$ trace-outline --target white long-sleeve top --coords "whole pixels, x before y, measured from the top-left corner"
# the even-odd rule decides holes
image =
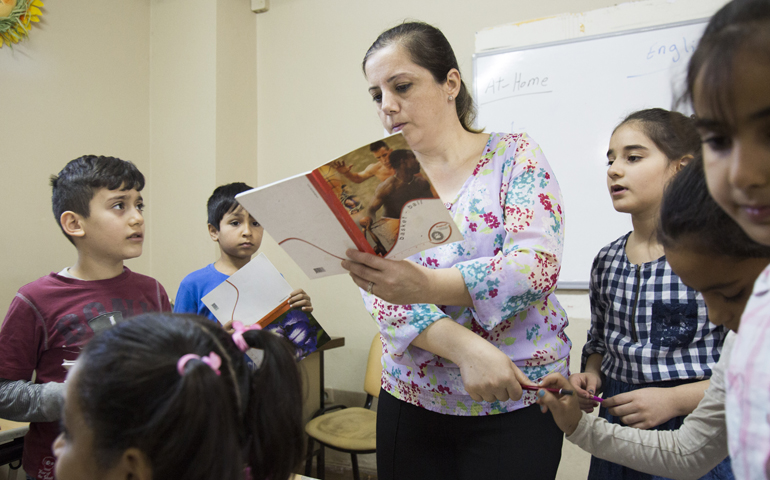
[[[646,473],[676,479],[698,479],[707,473],[728,456],[728,446],[725,413],[725,373],[729,365],[730,357],[736,334],[731,331],[726,338],[720,359],[713,369],[710,385],[698,406],[686,419],[679,429],[671,431],[645,430],[609,423],[605,419],[584,413],[577,428],[567,439],[593,455]]]

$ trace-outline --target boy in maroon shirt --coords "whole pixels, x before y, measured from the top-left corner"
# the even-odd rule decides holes
[[[25,437],[23,464],[28,479],[54,479],[54,461],[51,444],[59,433],[59,421],[66,371],[62,361],[76,359],[82,347],[101,326],[114,324],[134,315],[150,311],[171,311],[165,289],[154,279],[131,271],[123,265],[124,260],[141,256],[144,237],[143,201],[140,193],[144,186],[144,177],[132,163],[117,158],[87,155],[69,162],[59,174],[51,178],[53,213],[64,234],[75,247],[78,254],[75,264],[57,273],[52,273],[20,288],[10,306],[0,331],[0,418],[31,422],[29,432]],[[37,371],[35,382],[31,382],[33,371]]]

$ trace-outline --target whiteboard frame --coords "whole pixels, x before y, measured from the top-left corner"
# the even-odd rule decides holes
[[[517,47],[493,49],[482,52],[474,53],[472,62],[473,70],[473,102],[477,112],[479,108],[477,101],[479,97],[478,72],[477,62],[479,58],[505,54],[515,52],[562,45],[596,40],[666,29],[704,23],[708,23],[711,17],[705,17],[689,20],[657,25],[588,36],[522,46]],[[585,281],[557,281],[557,290],[589,290],[589,282]],[[478,128],[478,116],[474,124],[474,128]]]
[[[705,17],[696,19],[633,29],[582,37],[577,37],[569,39],[522,46],[517,47],[494,49],[476,53],[473,54],[473,80],[474,102],[478,95],[476,82],[477,78],[477,58],[490,56],[520,51],[561,45],[596,40],[618,36],[622,36],[684,26],[702,23],[708,23],[711,17]]]

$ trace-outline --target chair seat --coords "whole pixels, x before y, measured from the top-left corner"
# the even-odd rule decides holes
[[[305,428],[308,435],[327,445],[346,450],[356,450],[363,451],[376,449],[376,412],[368,409],[357,407],[351,407],[322,415],[308,422]]]

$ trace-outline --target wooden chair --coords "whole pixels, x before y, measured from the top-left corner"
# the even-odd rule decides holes
[[[376,453],[376,412],[370,409],[374,398],[379,396],[382,366],[381,367],[382,348],[379,332],[373,338],[370,348],[364,384],[364,389],[367,395],[364,407],[347,407],[340,405],[334,405],[323,409],[306,424],[305,430],[309,437],[308,442],[308,458],[306,462],[305,476],[310,476],[313,456],[318,456],[316,476],[321,480],[325,478],[324,446],[343,452],[350,453],[354,480],[360,480],[357,454]],[[313,451],[314,441],[319,442],[319,451]]]

